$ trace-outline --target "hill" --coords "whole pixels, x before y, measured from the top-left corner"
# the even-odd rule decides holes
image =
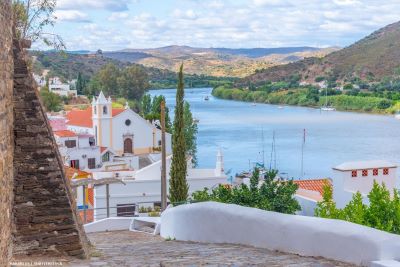
[[[292,47],[270,48],[244,48],[240,49],[222,48],[199,48],[187,46],[166,46],[166,47],[147,49],[126,49],[119,51],[107,52],[103,52],[103,56],[125,62],[141,64],[148,67],[154,67],[169,70],[176,70],[183,61],[186,72],[190,74],[207,75],[221,77],[244,77],[252,74],[258,69],[269,68],[273,66],[294,61],[300,60],[307,56],[315,56],[320,57],[338,49],[332,48],[325,49],[310,47]]]
[[[380,29],[351,45],[347,47],[329,54],[321,58],[306,58],[296,62],[269,68],[260,71],[243,79],[241,83],[244,84],[250,83],[259,84],[268,81],[280,81],[285,80],[294,75],[300,75],[303,82],[313,83],[317,77],[325,77],[330,80],[343,81],[350,81],[358,78],[365,81],[380,81],[382,78],[394,76],[399,74],[400,60],[400,22],[396,22]]]
[[[70,52],[42,51],[30,51],[30,53],[33,58],[33,71],[37,74],[42,74],[45,70],[49,76],[58,76],[65,80],[69,80],[76,79],[79,73],[88,81],[91,77],[105,65],[111,63],[115,65],[119,68],[123,68],[132,65],[137,65],[144,69],[149,77],[152,88],[175,88],[177,81],[177,73],[173,71],[151,67],[147,67],[134,63],[109,58],[99,54],[93,54]],[[201,87],[214,86],[220,83],[230,82],[236,80],[236,79],[228,77],[216,77],[193,74],[187,74],[185,77],[185,84],[189,87]]]

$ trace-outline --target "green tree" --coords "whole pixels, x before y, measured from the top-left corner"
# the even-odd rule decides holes
[[[43,87],[40,91],[40,95],[42,102],[44,106],[47,111],[53,111],[57,112],[61,110],[62,108],[62,98],[58,95],[54,93],[49,91],[46,87]]]
[[[49,26],[54,26],[57,18],[53,15],[56,7],[56,0],[13,0],[13,13],[15,24],[15,32],[18,39],[30,39],[32,42],[41,41],[47,45],[56,49],[64,49],[65,45],[62,39],[59,35],[46,32],[45,29]]]
[[[363,205],[363,200],[362,196],[360,192],[356,192],[358,193],[354,194],[352,199],[346,206],[343,210],[342,216],[344,220],[359,224],[365,224],[365,216],[367,211],[367,207],[364,203]]]
[[[183,63],[180,68],[178,84],[176,96],[176,103],[174,121],[173,148],[173,154],[171,167],[170,174],[170,187],[169,191],[170,195],[169,198],[171,202],[178,202],[185,201],[188,196],[188,191],[189,187],[186,180],[187,171],[186,152],[185,142],[184,123],[184,94],[183,71]]]
[[[147,74],[143,67],[140,67],[136,65],[132,65],[123,69],[120,73],[119,77],[117,78],[117,82],[119,89],[118,95],[124,97],[128,99],[135,99],[139,100],[145,92],[150,87]],[[115,88],[115,83],[114,86]]]
[[[77,93],[78,95],[82,95],[84,91],[84,81],[82,77],[81,72],[79,72],[78,75],[76,82],[76,87]]]
[[[259,190],[260,192],[260,198],[267,200],[261,205],[266,205],[269,210],[277,211],[278,212],[292,214],[296,211],[301,209],[300,205],[294,197],[293,197],[296,192],[299,186],[291,180],[287,181],[283,181],[275,178],[278,172],[277,170],[269,170],[264,176],[264,181]]]
[[[252,175],[250,179],[250,189],[253,193],[254,192],[258,190],[259,180],[260,173],[258,168],[254,168]]]
[[[193,200],[198,201],[212,201],[235,204],[245,206],[257,208],[265,210],[273,211],[290,214],[294,214],[296,211],[301,209],[299,204],[294,196],[298,186],[292,182],[294,181],[285,181],[276,179],[277,170],[271,170],[265,174],[262,185],[258,188],[259,178],[259,169],[254,169],[250,182],[250,187],[244,184],[234,187],[226,185],[220,185],[212,190],[210,191],[206,188],[203,190],[194,192],[192,195]]]
[[[331,185],[327,184],[323,186],[323,199],[322,201],[317,203],[317,206],[315,210],[315,216],[325,218],[332,218],[336,219],[340,217],[340,213],[338,209],[336,208],[336,204],[333,200],[333,189]]]
[[[149,94],[145,94],[142,96],[141,103],[141,114],[145,119],[147,115],[151,113],[152,107],[152,100],[150,95]]]
[[[370,202],[368,210],[366,214],[366,223],[370,226],[381,230],[388,231],[392,229],[394,222],[391,209],[391,199],[389,189],[388,191],[383,183],[381,187],[375,180],[372,189],[368,195],[368,198]]]
[[[90,85],[89,93],[93,95],[97,95],[101,90],[106,95],[117,95],[118,84],[118,78],[121,76],[120,71],[117,66],[112,63],[108,63],[101,68],[92,78]],[[125,96],[118,94],[118,96]]]
[[[196,167],[197,165],[197,141],[196,143],[197,138],[198,128],[197,124],[194,120],[190,109],[190,105],[189,103],[185,101],[184,108],[184,131],[185,141],[186,153],[192,157],[192,162]]]

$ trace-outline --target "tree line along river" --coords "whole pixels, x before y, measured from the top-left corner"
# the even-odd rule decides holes
[[[247,170],[257,162],[264,162],[267,167],[271,165],[276,167],[283,176],[296,179],[301,178],[302,145],[304,141],[303,160],[304,178],[320,178],[332,176],[332,167],[347,161],[382,159],[400,164],[400,121],[390,116],[333,111],[329,112],[322,112],[318,109],[301,107],[269,105],[218,99],[211,96],[212,88],[185,89],[185,98],[190,104],[194,117],[199,120],[197,142],[199,167],[214,167],[216,152],[219,147],[223,151],[225,164],[225,171],[230,171],[230,175]],[[151,95],[164,95],[172,117],[175,103],[175,89],[170,89],[150,90]],[[275,136],[275,153],[271,153],[272,149],[273,132]],[[209,97],[208,101],[203,98]]]

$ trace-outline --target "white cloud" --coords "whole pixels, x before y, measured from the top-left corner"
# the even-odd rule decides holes
[[[168,0],[151,0],[155,7],[149,8],[148,1],[141,1],[136,4],[134,10],[125,10],[132,1],[126,0],[83,0],[79,1],[65,0],[58,0],[61,7],[89,14],[94,23],[88,24],[80,29],[73,29],[74,47],[79,48],[108,49],[132,47],[154,47],[175,44],[201,47],[259,47],[288,46],[325,46],[335,45],[346,46],[379,28],[399,20],[400,0],[394,0],[325,0]],[[97,19],[93,11],[97,9],[105,9]],[[78,37],[86,40],[80,43]]]
[[[176,18],[179,19],[184,19],[193,20],[197,18],[198,17],[196,13],[191,9],[184,11],[183,11],[179,9],[175,9],[172,15]]]
[[[61,21],[80,22],[90,22],[86,13],[76,10],[56,10],[54,14],[57,18],[57,20]]]
[[[110,21],[117,21],[125,19],[129,17],[129,13],[125,12],[115,12],[111,13],[111,14],[108,19]]]

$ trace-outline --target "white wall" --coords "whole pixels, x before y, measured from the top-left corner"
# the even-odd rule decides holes
[[[107,231],[111,231],[128,230],[133,217],[110,217],[112,218],[107,218],[94,222],[89,223],[84,225],[85,232],[87,233],[98,232]]]
[[[301,207],[301,211],[296,212],[297,215],[312,216],[314,216],[314,212],[317,205],[317,201],[313,199],[300,195],[296,194],[295,197],[295,198],[299,203],[299,204]]]
[[[68,166],[70,162],[70,160],[79,160],[79,168],[82,170],[89,170],[88,167],[88,159],[91,158],[95,158],[96,160],[96,168],[98,164],[102,165],[101,159],[100,148],[98,147],[87,147],[85,148],[75,148],[67,149],[65,153],[65,162]]]
[[[373,176],[373,170],[371,169],[368,170],[368,176],[362,176],[362,170],[357,170],[357,177],[352,177],[351,171],[340,171],[334,169],[333,190],[333,196],[336,203],[339,208],[343,208],[352,198],[353,194],[359,191],[363,196],[365,204],[368,204],[367,194],[372,190],[374,180],[380,184],[385,183],[386,188],[391,192],[396,188],[397,172],[397,168],[389,168],[389,175],[383,175],[383,169],[378,167],[379,171],[377,176]]]
[[[165,238],[176,238],[177,240],[212,243],[230,243],[247,245],[306,256],[321,257],[361,265],[368,265],[371,261],[388,259],[400,260],[400,236],[344,221],[295,215],[290,215],[234,205],[211,202],[204,202],[195,204],[183,205],[168,209],[162,213],[161,222],[161,236]]]
[[[92,128],[83,127],[71,125],[67,125],[67,129],[72,131],[76,133],[89,134],[94,135],[94,132]]]
[[[158,176],[158,180],[152,179],[154,180],[123,180],[126,185],[122,184],[112,184],[109,186],[110,202],[110,207],[115,207],[119,204],[133,204],[142,202],[147,203],[161,202],[161,187],[160,176]],[[226,183],[226,177],[205,177],[201,178],[188,178],[187,181],[189,185],[189,197],[194,191],[201,190],[205,187],[210,188],[222,183]],[[94,193],[95,202],[94,204],[96,208],[106,207],[106,186],[100,186],[95,188]],[[111,209],[111,216],[116,216],[116,209],[115,208]],[[169,189],[169,179],[167,182],[167,192]],[[95,178],[97,173],[92,173]],[[120,177],[124,177],[122,173]]]

